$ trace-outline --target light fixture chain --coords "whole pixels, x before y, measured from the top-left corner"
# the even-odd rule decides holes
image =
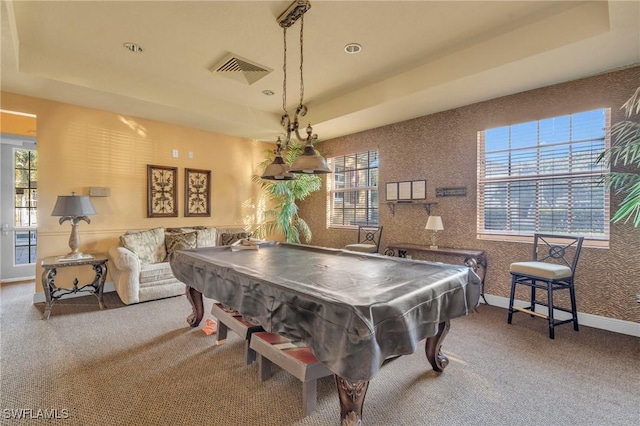
[[[284,76],[283,83],[283,93],[282,104],[283,110],[287,115],[287,104],[286,106],[287,100],[287,42],[286,35],[287,29],[285,26],[283,29],[283,43],[284,47],[283,72]]]
[[[300,19],[300,101],[299,105],[301,106],[303,105],[304,93],[303,69],[303,36],[304,18],[304,14]]]

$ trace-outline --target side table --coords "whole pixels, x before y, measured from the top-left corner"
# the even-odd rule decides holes
[[[90,258],[71,260],[62,259],[58,256],[52,256],[44,258],[41,263],[44,270],[42,274],[42,284],[45,295],[45,308],[43,319],[48,319],[50,315],[52,307],[55,301],[66,295],[81,292],[90,292],[97,297],[99,304],[101,310],[106,308],[103,299],[103,289],[107,274],[107,266],[108,258],[105,254],[99,253],[97,254],[92,254]],[[77,277],[73,282],[73,288],[58,288],[54,282],[58,268],[84,266],[87,265],[92,266],[95,273],[95,277],[91,283],[79,287]]]
[[[473,268],[475,272],[481,267],[481,297],[488,306],[484,293],[484,289],[487,266],[487,260],[483,250],[449,248],[443,247],[431,248],[430,246],[407,243],[394,243],[388,245],[384,253],[386,255],[395,256],[397,249],[398,257],[406,257],[407,251],[413,250],[416,251],[428,252],[441,255],[464,257],[464,265]]]

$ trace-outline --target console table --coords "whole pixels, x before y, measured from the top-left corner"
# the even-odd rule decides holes
[[[484,288],[487,266],[487,260],[483,250],[450,248],[444,247],[431,248],[431,246],[408,243],[395,243],[387,245],[384,255],[395,256],[397,251],[398,257],[406,257],[408,251],[414,251],[427,252],[440,255],[464,257],[464,264],[472,268],[476,271],[481,267],[481,297],[487,305],[488,303],[484,295]]]
[[[96,296],[101,310],[106,308],[103,299],[103,289],[107,274],[107,267],[108,257],[104,254],[91,254],[92,258],[88,258],[73,260],[61,260],[59,256],[53,256],[47,257],[42,260],[41,265],[44,269],[42,275],[42,284],[45,295],[45,309],[43,319],[48,319],[50,315],[52,306],[57,300],[66,295],[85,291],[90,292]],[[76,277],[73,282],[73,288],[58,288],[54,282],[58,268],[85,266],[86,265],[92,266],[95,273],[95,277],[91,283],[78,287],[78,280]]]

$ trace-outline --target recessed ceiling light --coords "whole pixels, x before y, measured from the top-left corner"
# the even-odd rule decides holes
[[[262,93],[263,94],[267,96],[273,96],[275,93],[271,90],[266,89],[268,90],[263,90]]]
[[[360,44],[356,43],[348,43],[344,48],[345,52],[349,54],[356,54],[361,52],[362,51],[362,47]]]
[[[128,50],[135,53],[141,53],[144,51],[143,47],[135,43],[129,42],[125,43],[122,45]]]

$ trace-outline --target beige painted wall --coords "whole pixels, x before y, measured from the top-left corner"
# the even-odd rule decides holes
[[[435,198],[435,187],[467,186],[467,197],[438,198],[433,213],[443,217],[445,229],[438,241],[441,246],[484,249],[489,263],[485,289],[487,294],[509,298],[510,282],[509,266],[511,262],[530,258],[531,244],[476,240],[476,138],[478,130],[604,107],[611,107],[612,123],[624,118],[619,108],[633,93],[640,83],[640,67],[627,69],[492,100],[324,142],[318,146],[328,157],[378,148],[380,157],[379,184],[382,189],[385,182],[427,179],[428,198]],[[585,248],[576,275],[577,304],[580,312],[640,323],[640,309],[635,297],[640,291],[640,231],[627,224],[611,224],[610,249]],[[384,228],[381,250],[390,242],[409,242],[428,245],[428,235],[424,228],[428,217],[423,207],[397,206],[394,217],[385,204],[380,205],[380,221]],[[313,229],[313,244],[339,248],[356,240],[357,232],[353,230],[326,229],[326,184],[323,190],[304,201],[301,206],[301,215]],[[621,200],[614,195],[611,206],[616,206]],[[427,258],[451,263],[451,258]],[[380,201],[384,202],[384,190],[380,191]]]
[[[32,137],[36,137],[37,134],[36,129],[36,119],[31,116],[10,113],[0,112],[0,133],[2,133]]]
[[[58,218],[51,215],[57,195],[70,195],[72,191],[82,195],[88,195],[89,187],[110,187],[110,196],[91,198],[98,214],[91,216],[91,225],[83,222],[79,225],[81,244],[80,250],[84,252],[105,252],[109,247],[118,243],[118,237],[127,230],[194,225],[240,225],[250,229],[260,220],[266,201],[258,186],[250,181],[250,176],[257,171],[253,167],[261,161],[268,144],[154,121],[3,92],[1,102],[1,109],[37,114],[37,148],[39,159],[38,182],[38,262],[46,256],[68,253],[69,223],[58,224]],[[179,216],[174,218],[147,218],[147,164],[178,167],[178,198]],[[204,218],[184,217],[184,168],[212,170],[212,194],[211,217]],[[62,286],[76,270],[60,269],[57,282]],[[179,157],[174,159],[171,152],[175,149],[179,149]],[[40,277],[41,269],[38,265],[35,277]],[[188,158],[188,151],[193,152],[193,159]],[[35,290],[42,291],[39,282]],[[81,271],[81,278],[88,276]]]

